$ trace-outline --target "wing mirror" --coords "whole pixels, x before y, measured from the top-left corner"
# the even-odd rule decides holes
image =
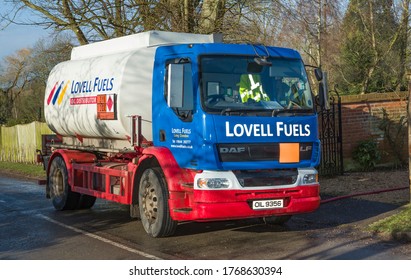
[[[323,78],[323,73],[321,69],[319,68],[315,68],[314,73],[317,80],[317,81],[321,81]]]

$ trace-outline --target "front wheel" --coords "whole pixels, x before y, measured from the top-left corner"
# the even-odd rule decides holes
[[[178,223],[171,218],[169,209],[168,200],[169,197],[166,182],[161,168],[151,168],[144,171],[140,180],[139,193],[139,207],[141,222],[147,234],[153,237],[166,237],[174,234]]]

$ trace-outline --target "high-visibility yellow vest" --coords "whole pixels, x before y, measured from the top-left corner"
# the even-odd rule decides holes
[[[247,74],[243,74],[245,75],[241,75],[241,77],[239,87],[239,91],[241,98],[242,102],[246,102],[250,99],[252,99],[257,102],[264,101],[268,101],[270,100],[268,96],[264,91],[262,85],[261,80],[259,75]]]

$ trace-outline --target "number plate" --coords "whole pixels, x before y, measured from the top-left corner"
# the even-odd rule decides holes
[[[282,199],[277,199],[273,200],[261,200],[253,201],[252,204],[252,208],[253,210],[266,209],[282,208],[284,203]]]

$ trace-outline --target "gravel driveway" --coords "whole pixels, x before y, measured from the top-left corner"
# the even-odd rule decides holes
[[[409,192],[410,194],[409,183],[408,170],[404,170],[402,171],[383,171],[369,172],[345,173],[345,175],[331,178],[320,178],[321,190],[321,195],[323,200],[331,197],[348,195],[358,193],[369,193],[366,195],[357,197],[369,201],[398,205],[403,205],[409,202]],[[407,187],[409,189],[386,192],[384,191],[398,188],[402,188]],[[383,192],[376,194],[370,194],[379,190],[383,190]]]
[[[366,238],[380,238],[387,239],[387,237],[379,236],[375,236],[366,229],[371,223],[392,215],[400,210],[402,205],[409,203],[410,199],[410,192],[408,180],[408,170],[404,171],[386,171],[347,173],[344,175],[331,178],[320,178],[321,190],[321,197],[323,202],[318,210],[312,213],[294,216],[289,223],[291,228],[299,230],[311,230],[322,229],[328,239],[341,237],[358,236],[362,235]],[[366,193],[363,195],[350,197],[329,202],[327,200],[338,197],[361,193]],[[407,189],[392,191],[386,191],[392,189],[403,188]],[[373,194],[374,192],[382,190],[382,192]]]

